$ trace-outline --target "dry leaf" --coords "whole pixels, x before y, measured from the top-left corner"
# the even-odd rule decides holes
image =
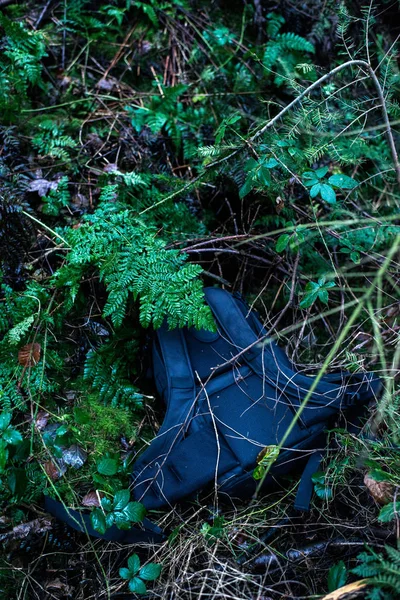
[[[40,359],[41,353],[41,345],[38,343],[33,343],[25,345],[21,348],[18,353],[18,360],[21,365],[25,367],[29,367],[37,365]]]
[[[49,478],[53,481],[55,481],[61,477],[65,472],[66,470],[66,466],[60,467],[54,463],[55,462],[49,460],[44,463],[43,466],[44,469]]]
[[[393,500],[394,486],[390,482],[384,481],[376,481],[367,473],[364,478],[364,483],[370,494],[375,500],[377,502],[382,505],[387,504]]]
[[[49,414],[49,413],[43,410],[39,410],[36,416],[35,422],[35,426],[36,430],[41,431],[43,431],[47,425],[48,420],[50,415]]]
[[[367,586],[368,582],[365,580],[360,580],[344,586],[330,593],[322,598],[321,600],[351,600],[357,598],[361,598],[358,592],[362,590]]]
[[[64,463],[76,469],[81,468],[85,463],[87,459],[87,454],[78,444],[72,444],[69,448],[62,450],[62,458]]]
[[[93,490],[92,490],[85,495],[82,500],[82,505],[86,507],[100,507],[100,501],[104,494],[100,492]]]
[[[285,206],[285,202],[283,198],[279,196],[276,199],[275,209],[278,215],[279,214],[280,214],[282,210],[283,210]]]

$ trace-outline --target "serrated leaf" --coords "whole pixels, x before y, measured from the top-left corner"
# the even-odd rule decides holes
[[[276,244],[275,251],[279,253],[285,250],[289,242],[289,240],[291,236],[287,234],[282,234],[278,239]]]
[[[129,589],[132,593],[141,594],[145,594],[147,590],[145,584],[139,577],[135,577],[130,580],[128,585]]]
[[[101,510],[96,508],[91,512],[90,516],[90,520],[93,528],[98,532],[103,535],[106,531],[106,522],[105,517],[102,511]]]
[[[113,505],[111,500],[108,498],[102,498],[101,500],[101,504],[104,509],[104,510],[108,511],[108,512],[112,510]]]
[[[358,184],[354,179],[345,175],[341,174],[334,174],[329,179],[329,184],[344,190],[350,190],[355,188]]]
[[[128,567],[132,574],[135,575],[139,571],[140,567],[140,559],[138,555],[136,554],[132,554],[128,559]]]
[[[312,186],[310,190],[310,194],[311,198],[315,198],[320,192],[321,188],[322,187],[320,183],[317,183]]]
[[[146,514],[146,510],[143,504],[139,502],[129,502],[127,506],[124,508],[123,513],[128,517],[131,522],[135,523],[142,522]]]
[[[330,204],[332,204],[336,203],[336,196],[335,192],[331,186],[327,184],[321,184],[320,188],[320,192],[322,199],[326,202]]]
[[[108,476],[112,476],[116,474],[118,469],[118,465],[117,460],[110,458],[103,458],[99,463],[97,466],[98,473],[102,475]]]
[[[113,502],[113,509],[119,511],[123,510],[127,505],[130,499],[130,491],[127,489],[123,489],[116,492]]]
[[[146,581],[152,581],[159,577],[162,568],[160,564],[154,563],[148,563],[141,568],[139,572],[139,577]]]
[[[344,562],[341,560],[336,564],[331,567],[328,574],[328,591],[332,592],[341,587],[345,585],[347,578],[347,570]]]
[[[121,578],[126,580],[130,580],[134,574],[127,568],[123,567],[119,569],[119,574]]]
[[[131,523],[125,512],[121,511],[117,511],[108,514],[113,515],[113,519],[117,527],[122,530],[127,530],[131,529]]]

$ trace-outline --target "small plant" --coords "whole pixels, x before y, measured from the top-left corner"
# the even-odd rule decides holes
[[[320,196],[323,200],[329,204],[336,204],[336,194],[335,189],[344,190],[352,190],[358,185],[356,181],[350,177],[342,174],[337,174],[331,175],[327,181],[324,179],[326,174],[328,173],[329,168],[325,166],[312,171],[308,171],[303,173],[302,177],[304,185],[311,188],[310,191],[310,197],[313,198]]]
[[[367,551],[360,554],[357,557],[360,563],[357,567],[353,568],[351,572],[368,580],[368,584],[374,585],[374,589],[369,594],[368,598],[371,600],[382,600],[395,597],[385,595],[378,593],[382,588],[386,590],[391,590],[395,593],[399,591],[400,587],[400,550],[387,545],[385,545],[386,556],[376,552],[367,546]]]
[[[345,585],[347,580],[348,574],[345,564],[342,560],[330,567],[328,575],[328,591],[332,592]]]
[[[130,592],[138,594],[145,594],[147,590],[145,582],[153,581],[159,577],[161,572],[162,566],[156,563],[148,563],[141,567],[140,559],[137,554],[134,554],[128,558],[128,568],[124,567],[119,570],[120,577],[128,581],[128,585]]]
[[[112,501],[108,498],[102,498],[101,503],[101,508],[95,508],[91,513],[90,517],[93,528],[100,533],[104,534],[108,528],[115,524],[119,529],[126,530],[130,529],[133,523],[140,523],[144,519],[146,512],[145,507],[140,502],[130,502],[130,492],[127,488],[117,491]]]
[[[313,305],[318,298],[323,304],[327,305],[329,298],[328,290],[335,287],[335,283],[332,281],[325,282],[325,277],[318,278],[318,282],[308,282],[306,286],[304,295],[300,303],[300,308],[308,308]]]

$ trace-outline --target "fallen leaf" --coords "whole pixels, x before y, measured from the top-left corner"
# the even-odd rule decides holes
[[[283,198],[279,196],[276,199],[275,209],[277,214],[280,214],[285,207],[285,202]]]
[[[38,343],[32,343],[24,346],[19,350],[18,355],[18,360],[20,364],[26,367],[29,367],[37,365],[40,359],[41,353],[41,345]]]
[[[374,499],[377,502],[382,505],[387,504],[393,500],[394,490],[394,486],[390,482],[384,481],[377,481],[374,479],[367,473],[364,477],[364,483],[370,494]]]
[[[35,429],[39,431],[43,431],[46,427],[48,422],[49,417],[49,413],[43,410],[39,410],[39,411],[36,416],[35,421]]]
[[[87,459],[87,454],[81,447],[76,444],[72,444],[68,449],[63,450],[62,456],[64,463],[76,469],[81,468]]]
[[[353,598],[359,597],[358,592],[363,589],[367,586],[368,582],[364,579],[365,580],[359,580],[350,584],[344,586],[336,590],[321,598],[321,600],[350,600]]]
[[[37,191],[39,196],[42,197],[46,196],[50,190],[56,190],[58,186],[58,181],[49,181],[43,178],[39,178],[30,182],[29,187],[29,191]]]
[[[105,497],[103,493],[98,491],[92,490],[85,495],[82,500],[82,506],[89,507],[100,507],[100,501],[102,497]]]
[[[66,469],[65,465],[56,465],[53,461],[49,460],[49,461],[44,462],[43,467],[46,473],[51,480],[54,481],[58,480],[66,471]]]

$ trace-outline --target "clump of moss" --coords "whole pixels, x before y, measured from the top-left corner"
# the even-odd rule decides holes
[[[79,431],[79,442],[88,452],[90,461],[96,461],[105,454],[119,452],[121,437],[125,437],[129,443],[136,439],[137,431],[137,422],[132,418],[132,414],[124,408],[107,406],[101,402],[96,394],[90,394],[74,409],[74,418],[76,426]]]

